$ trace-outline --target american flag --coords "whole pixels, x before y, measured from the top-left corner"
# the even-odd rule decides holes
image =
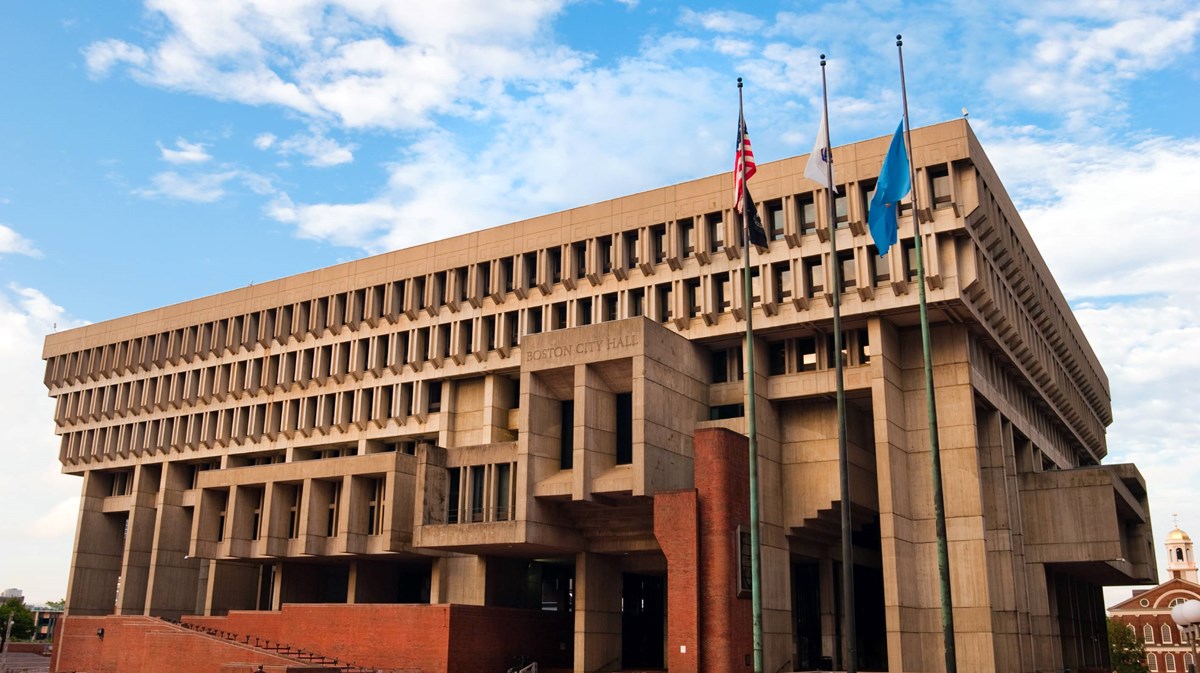
[[[743,180],[749,180],[756,172],[756,166],[746,125],[743,116],[739,115],[739,130],[735,153],[735,166],[734,170],[735,184],[735,209],[738,213],[742,213],[742,201],[746,190]]]
[[[768,246],[768,242],[764,228],[748,188],[744,182],[754,175],[756,171],[752,148],[743,115],[739,112],[739,128],[738,139],[735,151],[735,209],[739,214],[743,214],[743,197],[748,201],[748,211],[745,215],[750,243],[762,247]]]

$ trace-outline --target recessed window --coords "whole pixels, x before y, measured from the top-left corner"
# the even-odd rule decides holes
[[[817,218],[815,200],[812,192],[797,196],[798,212],[800,219],[800,234],[806,234],[814,233],[817,228]]]
[[[856,268],[854,254],[852,250],[838,252],[838,258],[841,274],[841,291],[848,292],[854,289],[856,285]]]
[[[766,208],[768,217],[769,229],[769,236],[770,240],[783,240],[785,231],[785,222],[783,204],[782,200],[775,200],[767,203]]]
[[[691,218],[678,220],[677,228],[678,227],[680,251],[680,258],[689,258],[695,254],[695,239],[693,222]]]
[[[791,267],[789,262],[781,262],[773,265],[772,270],[774,278],[774,301],[777,303],[784,303],[790,300],[792,296],[792,288],[793,288]]]
[[[769,375],[781,375],[787,373],[787,341],[773,342],[768,344]]]
[[[709,252],[716,253],[720,251],[724,244],[724,224],[722,218],[721,213],[710,213],[705,216],[706,227],[709,239]]]
[[[906,282],[913,282],[917,280],[918,269],[917,264],[917,257],[915,243],[914,239],[907,239],[901,243],[905,267],[905,276]]]
[[[660,224],[650,227],[651,257],[656,264],[665,261],[667,248],[666,241],[666,224]]]
[[[805,274],[806,286],[806,296],[811,299],[824,291],[824,284],[825,276],[821,256],[804,259],[803,263]]]
[[[868,251],[872,259],[872,285],[875,287],[881,287],[887,285],[890,281],[890,268],[889,261],[886,257],[879,255],[878,251],[873,245],[868,247]]]
[[[685,299],[687,303],[688,317],[694,317],[700,314],[701,309],[700,282],[698,278],[684,280]]]
[[[873,179],[868,180],[864,180],[859,183],[859,189],[861,196],[863,207],[863,216],[865,221],[869,214],[870,205],[875,193],[877,180]]]
[[[836,228],[841,229],[848,226],[848,202],[845,185],[840,185],[837,187],[839,194],[835,195],[834,204]]]
[[[816,337],[801,337],[796,339],[797,357],[797,367],[798,371],[815,371],[817,368]]]
[[[926,169],[930,184],[930,189],[933,196],[933,205],[935,209],[949,208],[952,204],[952,198],[950,184],[950,178],[947,164],[938,164],[940,165],[931,166]]]

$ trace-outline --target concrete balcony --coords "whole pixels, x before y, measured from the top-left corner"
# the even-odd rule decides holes
[[[1019,478],[1023,524],[1026,536],[1026,557],[1030,562],[1050,564],[1102,585],[1153,584],[1158,582],[1145,481],[1133,464],[1116,464],[1059,471],[1050,471],[1021,474]]]

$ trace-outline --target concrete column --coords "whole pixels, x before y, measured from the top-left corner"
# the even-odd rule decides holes
[[[622,617],[621,613],[622,585],[622,575],[619,566],[612,557],[588,552],[576,554],[574,664],[574,672],[579,673],[588,673],[599,670],[620,669]]]
[[[574,385],[574,446],[572,495],[574,500],[590,500],[592,480],[615,466],[616,456],[616,397],[594,369],[585,364],[577,364],[575,368]]]
[[[117,614],[142,615],[146,609],[146,599],[156,519],[155,501],[161,480],[161,465],[139,465],[135,468],[121,573],[121,580],[117,602]]]
[[[112,614],[124,555],[125,514],[104,514],[103,509],[104,498],[110,494],[111,482],[100,473],[88,470],[83,477],[79,522],[77,527],[67,593],[67,614],[74,616]]]
[[[192,511],[181,506],[182,492],[190,486],[190,468],[178,463],[166,463],[161,487],[157,496],[157,519],[152,547],[146,614],[174,619],[197,612],[196,595],[199,578],[200,560],[188,556],[192,524]]]
[[[486,593],[487,558],[480,556],[453,556],[437,558],[434,562],[431,580],[431,603],[444,604],[485,605]]]

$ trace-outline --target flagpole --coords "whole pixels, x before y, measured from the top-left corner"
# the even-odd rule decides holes
[[[931,343],[926,296],[922,238],[919,213],[918,186],[913,158],[902,48],[902,36],[898,34],[895,39],[899,58],[904,114],[905,144],[907,148],[912,189],[912,209],[923,356],[932,468],[932,484],[941,604],[946,673],[956,673],[956,650],[952,604],[945,511],[943,494],[937,411],[932,366]]]
[[[753,648],[754,673],[763,673],[763,644],[762,621],[760,538],[759,532],[758,471],[758,453],[756,425],[756,409],[754,347],[752,320],[752,288],[751,283],[749,206],[746,202],[747,191],[746,187],[745,130],[742,91],[743,84],[740,76],[737,81],[739,100],[739,130],[738,149],[742,154],[740,166],[744,254],[744,304],[746,319],[745,376],[747,384],[747,400],[746,411],[748,419],[750,514]]]
[[[844,668],[847,673],[857,673],[857,643],[851,509],[850,498],[848,452],[846,428],[844,377],[844,365],[842,357],[842,335],[840,306],[841,282],[841,269],[837,259],[835,197],[833,191],[832,156],[825,162],[827,174],[827,202],[832,280],[834,347],[840,486],[842,553],[843,614],[845,619],[846,657]],[[820,62],[822,74],[824,127],[825,131],[824,145],[827,151],[832,154],[829,126],[825,54],[821,54]]]

